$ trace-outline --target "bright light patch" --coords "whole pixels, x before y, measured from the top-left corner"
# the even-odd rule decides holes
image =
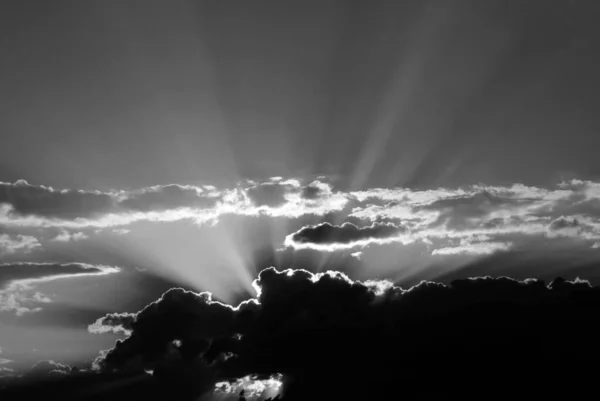
[[[238,395],[243,389],[245,392],[245,396],[247,400],[257,400],[277,396],[281,392],[283,375],[279,374],[275,374],[266,379],[259,380],[256,376],[247,376],[231,382],[223,381],[215,384],[215,388],[213,392],[215,396],[232,395]]]
[[[485,255],[500,251],[508,250],[510,247],[510,243],[492,242],[487,242],[485,243],[474,243],[461,245],[453,247],[448,247],[436,249],[431,253],[434,255],[453,255],[462,254],[481,255]]]

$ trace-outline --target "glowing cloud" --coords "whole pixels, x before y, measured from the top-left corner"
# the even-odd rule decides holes
[[[41,311],[41,304],[52,302],[49,297],[35,290],[35,285],[43,282],[87,276],[100,276],[120,272],[119,268],[101,265],[93,265],[80,263],[62,264],[40,263],[18,263],[0,265],[0,312],[13,312],[18,316],[28,313]]]
[[[406,228],[392,224],[376,223],[370,226],[363,227],[359,227],[351,223],[345,223],[339,226],[332,225],[328,223],[324,223],[319,225],[305,227],[296,232],[289,235],[285,239],[284,244],[298,249],[305,248],[309,248],[323,250],[347,249],[359,246],[365,246],[371,243],[385,243],[385,241],[400,241],[400,235],[405,234]]]

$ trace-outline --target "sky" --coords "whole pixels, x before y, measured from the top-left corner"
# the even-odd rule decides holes
[[[132,331],[101,323],[111,313],[135,314],[175,286],[210,296],[230,306],[260,296],[254,281],[264,268],[303,269],[316,274],[335,269],[360,282],[382,279],[406,289],[428,280],[443,282],[484,275],[551,280],[558,276],[600,282],[596,266],[600,256],[600,166],[598,162],[600,85],[600,7],[593,1],[323,1],[119,1],[22,1],[0,3],[0,352],[0,376],[15,376],[44,360],[84,368]]]

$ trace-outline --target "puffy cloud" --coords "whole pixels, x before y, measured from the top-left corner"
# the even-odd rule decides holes
[[[359,260],[360,260],[363,254],[363,252],[359,251],[351,253],[351,256]]]
[[[275,374],[267,378],[263,379],[253,376],[247,376],[230,382],[226,381],[215,383],[214,396],[218,398],[224,395],[230,395],[236,397],[233,399],[238,400],[237,395],[243,393],[247,400],[252,400],[263,399],[267,397],[277,396],[281,389],[283,376],[279,374]]]
[[[518,389],[521,394],[545,394],[538,380],[559,379],[570,392],[585,372],[583,361],[597,359],[595,310],[600,306],[600,291],[583,280],[567,281],[558,279],[547,285],[541,280],[530,279],[520,281],[504,277],[487,277],[458,280],[448,285],[426,281],[405,290],[386,281],[355,282],[339,272],[313,274],[303,270],[278,270],[270,268],[262,271],[255,283],[259,293],[255,301],[245,302],[234,308],[212,300],[209,294],[173,289],[140,312],[132,325],[132,334],[99,358],[98,365],[102,372],[153,370],[154,380],[176,383],[178,387],[197,386],[201,377],[213,387],[217,382],[221,388],[238,390],[241,378],[266,379],[275,374],[283,374],[285,400],[336,399],[352,396],[362,399],[379,399],[393,395],[399,376],[408,384],[401,389],[406,398],[433,398],[431,380],[448,397],[477,398],[483,388],[509,393]],[[577,344],[582,351],[557,347],[561,344]],[[453,386],[461,378],[469,378],[469,386]],[[192,370],[203,375],[189,375],[189,383],[180,379]],[[493,386],[500,377],[502,388]],[[456,369],[456,361],[461,361],[461,369]],[[568,366],[568,371],[555,369]]]
[[[27,235],[18,234],[14,236],[7,234],[0,234],[0,253],[14,253],[18,251],[29,252],[36,248],[40,248],[41,246],[40,242],[35,237]]]
[[[323,223],[315,226],[304,227],[288,236],[285,241],[285,245],[297,248],[308,247],[319,249],[330,249],[349,248],[357,246],[364,246],[370,243],[375,243],[396,238],[400,235],[405,233],[406,229],[401,226],[388,223],[375,223],[370,226],[363,227],[359,227],[351,223],[345,223],[339,226],[333,225],[329,223]]]
[[[66,230],[61,230],[59,234],[55,237],[51,241],[60,242],[78,241],[80,240],[87,239],[88,237],[85,233],[81,232],[70,232]]]
[[[13,312],[19,316],[28,313],[41,311],[41,304],[52,302],[50,298],[35,289],[35,285],[39,283],[54,280],[85,276],[104,275],[119,272],[119,268],[101,265],[93,265],[81,263],[60,264],[44,263],[16,263],[0,265],[0,312]]]
[[[126,335],[131,335],[132,325],[136,317],[136,314],[130,313],[110,313],[96,320],[96,322],[88,326],[88,331],[91,333],[98,334],[110,332],[115,333],[122,333]]]
[[[27,373],[31,377],[61,376],[70,374],[72,371],[72,367],[68,365],[57,362],[53,360],[45,360],[39,362],[32,366],[31,370]]]

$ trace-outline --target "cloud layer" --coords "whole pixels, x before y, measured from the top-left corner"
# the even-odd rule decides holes
[[[224,216],[288,218],[295,219],[311,216],[323,219],[322,223],[305,227],[280,238],[280,244],[295,248],[310,248],[327,251],[393,243],[404,245],[415,243],[427,244],[433,255],[468,254],[478,255],[512,248],[532,238],[578,241],[592,247],[600,247],[600,184],[589,181],[574,180],[559,183],[555,188],[532,187],[520,184],[505,186],[476,185],[457,188],[441,188],[425,190],[412,190],[408,188],[378,188],[355,191],[336,190],[325,178],[312,181],[275,177],[263,182],[244,181],[231,188],[174,184],[108,192],[54,189],[49,187],[32,185],[22,180],[12,183],[0,183],[0,224],[11,229],[55,229],[54,241],[73,241],[90,238],[94,231],[105,229],[127,232],[127,226],[140,221],[158,222],[191,221],[198,224],[217,224]],[[36,236],[17,232],[11,235],[1,234],[0,247],[6,252],[26,252],[39,247]]]

